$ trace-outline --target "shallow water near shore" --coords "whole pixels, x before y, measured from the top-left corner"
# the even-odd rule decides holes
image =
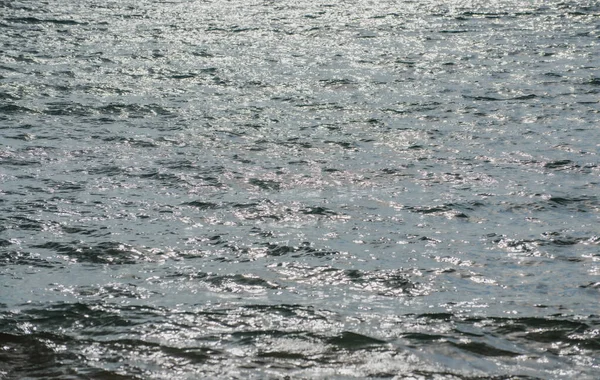
[[[282,1],[0,1],[0,379],[342,379],[365,378],[430,379],[596,379],[600,377],[600,4],[596,1],[403,1],[382,4],[363,0],[338,2]]]

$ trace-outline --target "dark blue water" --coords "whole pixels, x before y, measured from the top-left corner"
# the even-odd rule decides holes
[[[600,3],[596,1],[303,1],[198,1],[0,0],[0,379],[332,379],[375,378],[420,379],[600,379]]]

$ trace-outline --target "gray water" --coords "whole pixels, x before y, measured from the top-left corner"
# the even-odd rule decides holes
[[[600,379],[600,1],[368,1],[82,0],[66,1],[0,0],[0,379],[335,379],[372,378],[421,379]]]

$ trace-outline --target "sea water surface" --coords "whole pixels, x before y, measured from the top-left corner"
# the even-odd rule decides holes
[[[599,379],[600,371],[600,7],[599,1],[515,0],[330,1],[310,0],[118,0],[0,0],[0,379],[24,379]]]

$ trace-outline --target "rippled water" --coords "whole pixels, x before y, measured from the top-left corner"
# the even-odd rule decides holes
[[[198,1],[2,0],[0,12],[0,379],[193,379],[200,378],[311,379],[384,378],[437,379],[600,379],[600,134],[600,3],[596,1],[338,1]]]

